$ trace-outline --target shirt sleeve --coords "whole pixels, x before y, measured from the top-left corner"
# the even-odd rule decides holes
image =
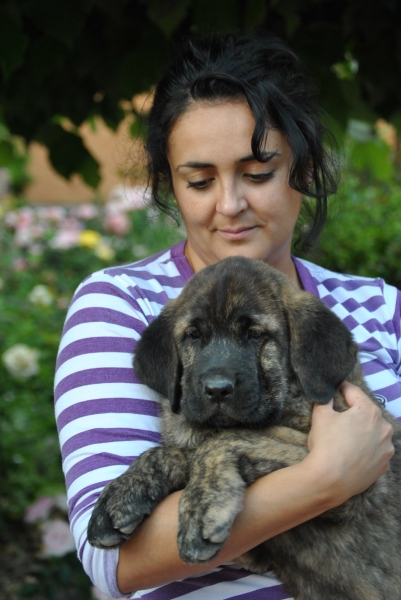
[[[118,589],[116,581],[116,570],[118,559],[118,549],[102,550],[90,546],[87,540],[87,526],[95,503],[101,491],[108,482],[122,474],[140,453],[160,443],[157,395],[137,380],[132,367],[132,359],[136,343],[148,323],[148,319],[126,287],[105,273],[98,273],[85,280],[77,290],[68,311],[58,355],[55,382],[55,409],[66,482],[71,529],[76,543],[79,559],[95,586],[107,595],[118,598],[123,596]]]

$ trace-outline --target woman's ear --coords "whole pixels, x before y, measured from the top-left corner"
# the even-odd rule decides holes
[[[173,412],[178,412],[180,406],[181,392],[182,365],[178,355],[173,333],[173,319],[168,305],[162,312],[145,330],[137,345],[133,362],[134,369],[141,382],[168,398]]]
[[[357,359],[358,346],[353,340],[352,335],[339,318],[316,297],[306,292],[295,291],[292,289],[290,294],[285,294],[284,304],[287,311],[290,334],[290,356],[293,368],[298,377],[305,394],[315,402],[320,403],[327,403],[332,397],[337,388],[353,369]]]

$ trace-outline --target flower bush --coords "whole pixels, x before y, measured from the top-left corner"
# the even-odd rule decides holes
[[[401,289],[401,141],[396,135],[395,129],[379,119],[376,125],[379,135],[374,136],[365,126],[363,130],[364,139],[360,141],[357,136],[350,135],[346,138],[343,158],[342,181],[338,194],[329,200],[328,218],[320,240],[320,249],[313,257],[304,257],[334,271],[372,277],[381,277],[387,282]],[[372,169],[366,158],[374,159],[375,169]]]
[[[63,478],[53,409],[53,383],[56,355],[67,308],[76,286],[90,273],[112,264],[128,263],[158,251],[182,239],[184,233],[169,217],[159,216],[147,205],[147,196],[143,188],[125,189],[121,187],[114,189],[107,203],[72,206],[30,206],[13,197],[6,197],[0,204],[0,457],[2,468],[2,482],[0,498],[0,539],[6,560],[0,568],[0,597],[4,600],[16,600],[22,596],[35,600],[60,599],[88,600],[100,597],[98,590],[93,589],[76,556],[67,520]]]
[[[367,173],[349,171],[345,174],[341,195],[333,204],[321,241],[321,251],[318,262],[324,266],[335,271],[373,277],[379,277],[401,289],[401,177],[384,181],[376,181]]]

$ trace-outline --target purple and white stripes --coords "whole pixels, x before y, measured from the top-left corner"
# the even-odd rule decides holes
[[[136,343],[146,326],[154,319],[169,300],[176,297],[193,274],[184,256],[184,241],[172,248],[135,264],[103,270],[89,277],[79,286],[68,312],[59,351],[55,384],[55,407],[68,494],[71,525],[78,549],[78,554],[95,585],[105,593],[114,597],[122,597],[116,586],[116,569],[119,550],[103,551],[90,547],[86,538],[86,529],[94,503],[106,483],[124,472],[133,459],[145,450],[160,443],[157,395],[137,380],[132,369],[132,356]],[[381,281],[331,273],[311,263],[293,258],[305,289],[321,298],[348,326],[361,348],[361,360],[370,385],[376,393],[386,399],[388,408],[401,417],[400,348],[400,292]],[[210,600],[247,599],[285,600],[290,597],[280,584],[270,576],[255,575],[229,566],[213,570],[200,576],[169,584],[157,589],[138,592],[134,597],[150,600],[167,600],[175,598],[204,599],[206,587]]]

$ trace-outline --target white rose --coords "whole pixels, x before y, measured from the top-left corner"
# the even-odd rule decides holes
[[[49,289],[46,285],[39,285],[34,286],[34,287],[28,296],[29,301],[39,306],[46,307],[51,305],[53,301],[53,295]]]
[[[38,373],[39,369],[38,359],[39,355],[39,351],[35,349],[31,348],[24,344],[16,344],[4,352],[2,356],[2,359],[7,369],[12,375],[23,379],[28,378]]]

